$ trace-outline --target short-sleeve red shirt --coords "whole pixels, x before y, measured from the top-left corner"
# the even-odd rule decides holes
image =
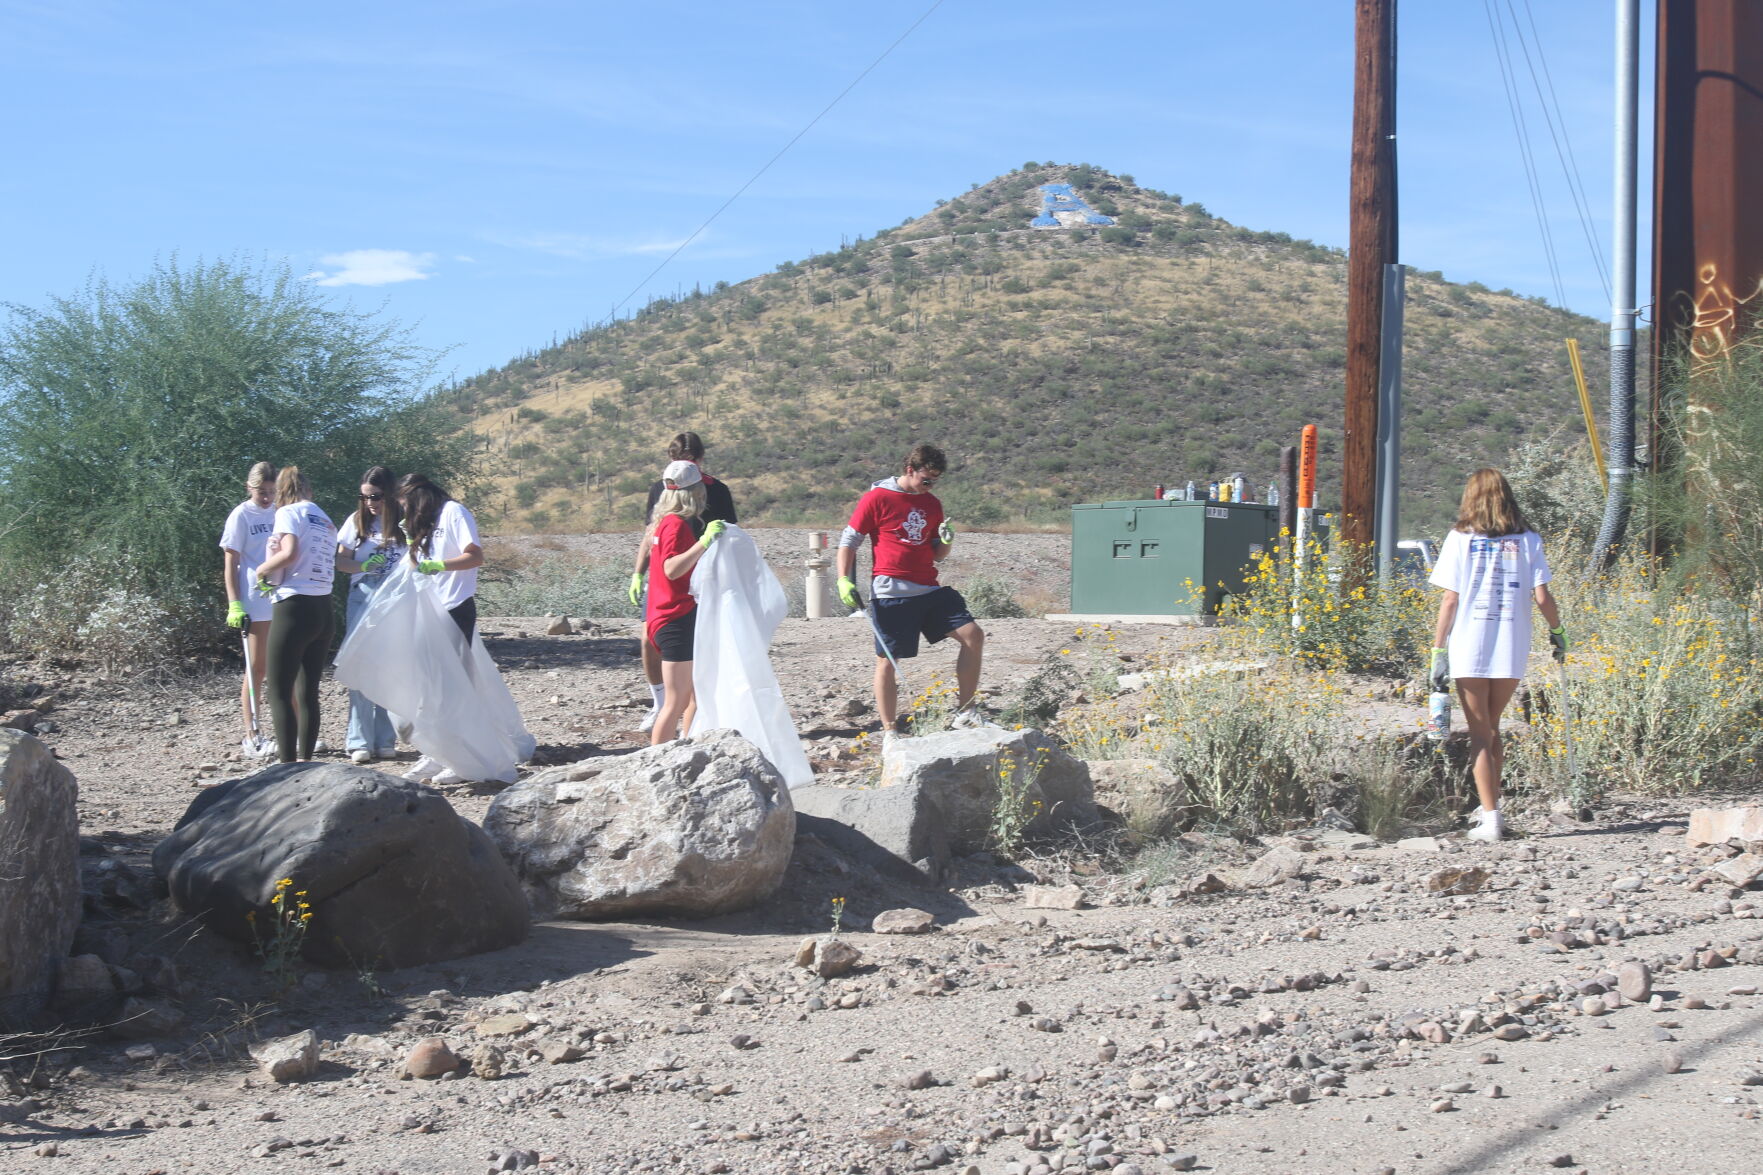
[[[848,522],[852,530],[871,537],[873,544],[873,575],[896,578],[927,586],[939,584],[934,552],[938,529],[945,516],[937,496],[928,492],[914,494],[878,487],[864,493]]]
[[[664,569],[667,560],[688,550],[699,539],[688,520],[676,513],[661,516],[657,524],[652,550],[645,621],[646,634],[651,642],[661,626],[690,612],[695,606],[695,600],[690,593],[691,569],[677,580],[668,579]]]

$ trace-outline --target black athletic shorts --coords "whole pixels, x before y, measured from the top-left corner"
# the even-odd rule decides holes
[[[691,662],[694,658],[696,611],[696,606],[691,611],[664,624],[655,633],[654,642],[659,651],[660,660],[664,662]]]
[[[882,657],[891,649],[894,659],[908,659],[917,655],[920,636],[932,644],[942,641],[950,632],[974,621],[961,594],[953,588],[945,586],[921,595],[896,598],[871,597],[872,611],[877,627],[888,642],[889,650],[885,650],[878,639],[875,643],[876,656]]]

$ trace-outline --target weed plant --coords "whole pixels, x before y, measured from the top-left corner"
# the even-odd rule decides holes
[[[256,910],[246,914],[254,935],[256,951],[265,971],[280,989],[290,988],[299,980],[298,962],[305,938],[314,915],[306,890],[293,890],[295,883],[291,877],[278,880],[270,900],[271,911],[267,929],[258,925]]]
[[[1045,764],[1045,752],[1037,752],[1031,762],[1019,761],[1014,752],[1007,749],[996,753],[991,770],[996,790],[997,799],[989,831],[990,840],[996,849],[1007,857],[1013,857],[1021,850],[1027,832],[1043,812],[1043,802],[1034,796],[1036,782]]]

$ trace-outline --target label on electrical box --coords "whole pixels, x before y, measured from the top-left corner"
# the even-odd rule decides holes
[[[1208,506],[1206,509],[1206,517],[1211,518],[1229,518],[1229,512],[1226,508],[1219,506]]]

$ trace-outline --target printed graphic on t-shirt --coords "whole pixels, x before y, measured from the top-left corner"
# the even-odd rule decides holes
[[[901,527],[906,541],[911,544],[917,545],[923,542],[928,520],[922,509],[914,507],[907,515]]]
[[[1522,582],[1519,575],[1520,538],[1515,536],[1501,537],[1476,536],[1469,539],[1469,551],[1472,561],[1486,569],[1471,581],[1477,584],[1471,602],[1471,614],[1474,619],[1501,622],[1507,622],[1517,615],[1522,593]]]

